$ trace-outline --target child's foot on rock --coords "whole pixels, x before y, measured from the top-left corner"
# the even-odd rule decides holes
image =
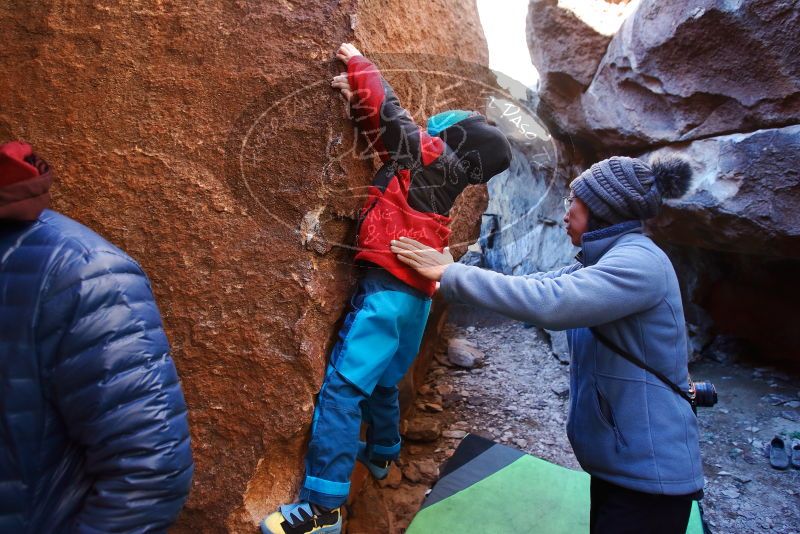
[[[357,456],[357,460],[367,467],[367,468],[375,479],[382,480],[388,476],[391,462],[383,460],[375,460],[367,458],[366,447],[366,442],[359,442],[359,446]]]
[[[342,528],[341,509],[337,508],[329,510],[320,509],[308,502],[301,502],[282,506],[275,512],[266,517],[260,524],[261,534],[304,534],[308,533],[321,534],[341,534]]]

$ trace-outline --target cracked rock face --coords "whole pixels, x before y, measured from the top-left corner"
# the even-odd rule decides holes
[[[532,61],[540,74],[538,114],[554,129],[561,132],[569,132],[578,129],[585,130],[585,120],[580,101],[581,96],[591,82],[612,36],[600,31],[573,11],[562,6],[558,0],[530,0],[526,27],[527,39]],[[586,6],[596,10],[607,3],[602,1],[583,1]]]
[[[0,6],[1,66],[0,139],[25,138],[52,165],[55,175],[54,208],[89,226],[138,259],[151,279],[188,402],[196,470],[192,493],[174,532],[251,532],[259,517],[296,496],[313,405],[336,330],[353,288],[353,220],[362,200],[351,193],[371,182],[373,161],[353,156],[353,149],[367,148],[354,135],[343,100],[328,86],[331,76],[343,70],[332,58],[338,44],[351,40],[383,69],[395,67],[396,54],[415,52],[441,58],[436,65],[410,65],[472,75],[459,61],[485,65],[489,58],[475,7],[453,0],[393,2],[374,0],[328,0],[267,2],[244,0],[230,4],[141,1],[136,6],[79,4],[66,7],[49,2]],[[401,99],[419,122],[443,106],[480,108],[479,91],[466,82],[454,85],[412,73],[386,72]],[[454,209],[454,241],[474,241],[486,202],[486,188],[474,187]],[[448,87],[448,102],[431,98],[435,87]]]
[[[512,163],[508,171],[489,182],[489,205],[483,217],[480,260],[482,267],[510,274],[520,274],[557,269],[571,262],[576,252],[564,230],[563,221],[564,212],[563,199],[568,193],[564,180],[558,177],[555,170],[542,165],[537,156],[543,152],[520,146],[512,141]]]
[[[800,38],[800,11],[791,0],[774,1],[726,2],[722,0],[700,0],[689,3],[676,1],[642,0],[611,37],[568,8],[568,2],[532,0],[528,18],[528,40],[532,59],[541,76],[539,113],[558,134],[597,145],[609,152],[636,149],[717,135],[779,127],[800,122],[800,65],[796,60]],[[588,11],[602,12],[606,3],[597,1],[582,7]]]
[[[789,127],[709,138],[682,145],[662,148],[645,156],[654,159],[676,155],[688,160],[692,165],[695,173],[691,190],[683,198],[666,202],[661,216],[652,222],[651,227],[655,236],[679,244],[715,250],[800,260],[800,219],[797,215],[797,209],[800,204],[800,124]]]
[[[791,0],[728,2],[722,0],[680,1],[644,0],[612,39],[591,83],[580,99],[585,113],[587,130],[610,148],[635,148],[785,125],[800,122],[800,64],[797,60],[800,40],[800,11]]]
[[[798,315],[796,304],[800,295],[795,279],[800,260],[800,218],[796,215],[800,202],[800,125],[710,138],[659,149],[647,155],[655,158],[678,154],[690,162],[695,171],[692,188],[683,198],[669,201],[660,216],[648,224],[655,239],[665,245],[682,281],[692,352],[707,354],[716,334],[733,336],[756,348],[759,356],[777,360],[796,360],[800,344],[800,335],[796,327]],[[733,357],[752,357],[752,349],[730,351]]]

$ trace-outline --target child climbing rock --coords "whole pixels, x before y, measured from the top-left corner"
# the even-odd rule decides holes
[[[397,458],[400,452],[398,385],[418,353],[436,285],[397,259],[390,247],[391,240],[407,235],[441,252],[446,251],[450,233],[448,213],[459,194],[470,184],[484,183],[510,166],[511,150],[506,137],[477,111],[449,110],[429,118],[426,130],[419,127],[401,104],[379,70],[350,43],[341,44],[336,55],[347,67],[347,72],[334,77],[331,85],[347,97],[355,123],[384,163],[372,182],[359,216],[356,260],[364,270],[330,358],[312,421],[311,436],[305,463],[305,475],[298,503],[283,505],[260,523],[263,534],[340,533],[342,523],[340,509],[348,497],[351,473],[356,459],[364,463],[373,476],[380,479],[387,476],[390,462]],[[362,421],[367,425],[366,442],[358,441]]]

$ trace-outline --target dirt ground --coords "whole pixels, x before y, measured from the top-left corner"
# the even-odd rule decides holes
[[[580,469],[565,435],[565,426],[568,404],[568,365],[554,356],[547,334],[535,328],[497,316],[454,309],[446,330],[447,336],[465,338],[486,354],[482,366],[466,370],[448,365],[443,345],[420,393],[414,418],[404,423],[407,443],[397,466],[388,479],[364,490],[373,492],[386,511],[380,525],[365,526],[364,515],[372,515],[372,520],[381,515],[358,509],[350,532],[403,532],[438,475],[438,467],[450,456],[465,432],[479,434],[569,468]],[[695,380],[710,380],[717,386],[720,402],[713,408],[701,409],[699,416],[706,486],[702,504],[708,525],[713,533],[775,532],[800,534],[800,470],[777,471],[770,467],[764,449],[775,434],[782,434],[789,444],[792,436],[800,440],[800,376],[741,362],[724,364],[707,360],[691,366]]]

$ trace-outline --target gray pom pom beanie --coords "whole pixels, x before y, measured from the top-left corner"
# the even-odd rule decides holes
[[[627,220],[647,219],[657,216],[662,200],[662,194],[657,185],[654,173],[649,165],[638,159],[621,156],[615,156],[594,164],[571,183],[575,195],[585,203],[592,214],[609,223],[614,224]]]

